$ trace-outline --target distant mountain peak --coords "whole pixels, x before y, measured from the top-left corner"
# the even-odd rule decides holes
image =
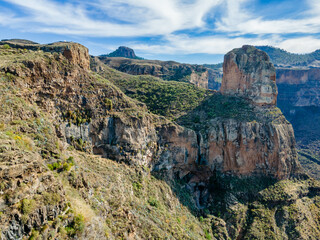
[[[119,48],[113,52],[110,53],[106,55],[102,55],[102,56],[113,57],[121,57],[133,59],[143,59],[137,56],[136,55],[133,49],[130,48],[125,46],[119,46],[121,47],[117,47]]]

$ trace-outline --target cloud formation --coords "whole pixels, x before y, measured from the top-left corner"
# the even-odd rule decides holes
[[[233,48],[244,44],[263,45],[274,45],[293,52],[302,53],[312,51],[320,47],[320,0],[303,0],[307,8],[296,17],[270,19],[265,16],[256,15],[255,8],[259,8],[259,0],[121,0],[94,0],[90,1],[78,0],[61,1],[55,0],[0,0],[4,5],[0,10],[0,25],[22,31],[77,36],[111,38],[109,37],[138,38],[130,42],[131,46],[145,52],[174,53],[201,53],[222,54]],[[138,37],[152,37],[153,35],[162,41],[154,42],[139,41]]]

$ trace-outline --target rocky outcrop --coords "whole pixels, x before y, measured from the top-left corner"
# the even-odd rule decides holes
[[[0,179],[1,183],[0,192],[1,196],[5,196],[0,198],[1,216],[0,223],[2,232],[0,236],[0,239],[23,239],[23,236],[29,235],[34,228],[39,228],[47,224],[55,219],[60,215],[65,215],[64,211],[66,207],[65,193],[62,184],[58,182],[52,173],[47,171],[39,154],[35,152],[25,152],[21,151],[20,147],[13,139],[5,139],[3,135],[0,135]],[[49,237],[49,231],[52,230],[48,226],[43,235]],[[45,205],[45,201],[50,201],[51,204]]]
[[[122,46],[121,45],[118,49],[111,53],[106,55],[102,55],[102,56],[113,57],[120,57],[134,59],[140,59],[140,58],[136,56],[134,50],[128,47]]]
[[[219,105],[225,106],[221,113],[216,111],[210,116],[210,104],[205,103],[193,112],[188,114],[191,118],[178,123],[194,130],[192,130],[172,124],[161,123],[153,125],[154,119],[150,118],[133,119],[129,124],[118,118],[109,118],[104,121],[101,132],[97,134],[98,128],[92,131],[91,136],[95,135],[95,152],[110,158],[120,159],[153,166],[156,171],[163,169],[182,178],[188,176],[190,182],[198,183],[207,182],[214,171],[240,176],[271,176],[279,179],[288,178],[301,170],[297,160],[297,155],[293,130],[291,125],[287,122],[280,111],[274,106],[276,102],[277,90],[275,83],[275,71],[266,54],[261,51],[249,46],[245,46],[241,49],[237,49],[227,54],[225,59],[224,68],[223,88],[222,92],[228,96],[236,96],[236,98],[225,97]],[[186,123],[192,122],[196,115],[204,127],[200,130]],[[220,98],[218,92],[211,98],[216,105]],[[230,111],[229,117],[223,117],[226,111]],[[153,68],[153,74],[161,68]],[[121,59],[120,67],[125,67]],[[247,99],[239,103],[237,99]],[[246,83],[246,87],[241,86]],[[140,129],[136,133],[135,129]]]
[[[235,49],[225,55],[223,67],[223,78],[220,91],[224,94],[230,94],[248,98],[258,105],[272,105],[276,104],[277,94],[276,81],[275,83],[276,77],[275,69],[270,61],[268,55],[264,52],[255,48],[255,47],[246,45],[241,48]]]
[[[243,48],[234,50],[225,55],[224,73],[221,92],[224,94],[220,97],[216,94],[186,117],[183,117],[180,123],[198,131],[198,143],[199,149],[198,164],[206,165],[211,170],[241,176],[271,176],[279,179],[288,178],[301,170],[297,158],[294,134],[291,124],[287,122],[279,109],[275,107],[277,92],[277,88],[275,84],[275,70],[265,53],[250,46],[244,46]],[[195,117],[203,125],[189,124]]]
[[[207,138],[202,145],[202,161],[212,168],[219,171],[226,172],[236,175],[241,175],[272,176],[279,179],[288,178],[293,175],[297,167],[297,153],[295,149],[295,143],[292,126],[286,123],[279,124],[250,122],[238,121],[234,119],[221,120],[215,119],[210,123],[211,127],[209,128],[206,136]]]

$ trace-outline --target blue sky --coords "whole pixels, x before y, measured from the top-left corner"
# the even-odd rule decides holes
[[[137,55],[149,59],[172,60],[190,63],[214,63],[221,62],[225,53],[232,49],[246,44],[257,45],[270,45],[282,48],[288,51],[298,53],[305,53],[320,49],[320,0],[158,0],[93,0],[89,1],[79,0],[0,0],[0,39],[19,38],[29,39],[41,43],[46,43],[63,40],[79,42],[89,48],[90,54],[95,55],[108,53],[123,45],[133,48]]]

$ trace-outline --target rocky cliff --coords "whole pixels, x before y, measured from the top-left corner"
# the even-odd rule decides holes
[[[242,48],[236,49],[226,54],[223,66],[223,79],[220,91],[225,94],[235,94],[242,97],[245,97],[260,105],[269,104],[273,105],[276,104],[277,94],[275,69],[266,53],[251,46],[243,46]]]
[[[157,139],[157,152],[149,152],[150,156],[156,156],[160,161],[155,163],[158,170],[162,168],[178,173],[179,177],[192,176],[199,182],[204,182],[208,181],[212,172],[216,170],[236,175],[263,175],[272,176],[280,179],[292,176],[300,169],[298,162],[293,131],[291,126],[275,106],[277,91],[275,83],[275,70],[266,54],[250,46],[245,46],[241,49],[235,49],[226,55],[224,66],[225,73],[222,84],[222,92],[228,96],[222,97],[219,93],[215,93],[199,106],[179,119],[179,124],[195,130],[193,131],[185,130],[172,124],[170,128],[158,126],[157,131],[162,134],[152,138]],[[127,92],[146,91],[141,89],[132,89],[130,80],[121,84],[117,79],[115,82]],[[199,166],[205,169],[206,174],[199,178],[196,173]],[[198,129],[194,121],[207,128]],[[226,107],[222,110],[218,103]],[[224,111],[230,111],[230,115],[226,115]],[[166,101],[164,95],[161,101]],[[243,87],[244,82],[248,87]]]
[[[43,104],[51,107],[51,111],[58,106],[65,121],[71,118],[76,122],[61,125],[61,132],[68,142],[80,138],[92,146],[92,151],[101,154],[106,157],[152,166],[158,164],[156,160],[173,163],[163,165],[178,172],[185,172],[181,176],[193,171],[196,164],[206,164],[210,171],[216,170],[241,175],[264,174],[280,178],[286,178],[294,174],[296,166],[296,155],[292,127],[281,117],[281,113],[276,113],[279,122],[275,125],[273,118],[268,122],[264,122],[257,117],[258,123],[251,123],[237,119],[237,115],[220,121],[217,113],[209,124],[206,132],[202,134],[191,131],[172,124],[170,128],[166,122],[155,116],[136,110],[131,115],[123,114],[122,108],[140,108],[125,101],[126,97],[109,85],[109,89],[100,90],[95,94],[91,91],[86,79],[90,78],[85,67],[89,59],[88,55],[77,62],[75,56],[81,54],[83,47],[78,48],[77,44],[63,46],[63,45],[53,49],[57,52],[63,49],[61,55],[52,55],[48,57],[52,64],[43,61],[23,62],[25,69],[20,64],[14,64],[4,67],[4,71],[31,80],[32,89],[38,89],[31,95],[35,102],[44,102],[41,98],[44,94],[48,96],[53,95],[57,100],[49,104],[48,97]],[[249,99],[248,105],[255,104],[274,104],[277,91],[274,85],[274,69],[264,53],[246,45],[242,50],[236,49],[227,54],[224,66],[225,73],[222,84],[222,92],[244,97]],[[67,76],[61,76],[56,64],[62,56],[66,58],[72,66],[81,66],[82,70],[75,67],[69,70]],[[252,108],[252,114],[256,116],[262,116],[270,113],[269,109],[257,108]],[[176,132],[176,137],[171,139],[171,131]],[[48,51],[51,45],[40,47]],[[247,85],[244,90],[242,85],[245,78]],[[70,49],[67,55],[65,49]],[[166,132],[162,129],[172,129]],[[258,149],[258,155],[253,153]],[[136,114],[142,115],[137,119]],[[77,111],[73,115],[70,111]]]
[[[191,84],[175,82],[166,89],[160,99],[154,98],[153,104],[175,102],[175,111],[183,113],[175,122],[165,119],[166,112],[161,116],[154,114],[148,109],[150,102],[143,103],[127,96],[116,85],[119,79],[130,84],[118,85],[123,89],[129,86],[133,97],[146,93],[147,83],[151,81],[153,85],[165,82],[155,77],[144,83],[143,78],[122,73],[113,69],[101,72],[99,66],[90,64],[97,73],[89,71],[86,67],[89,60],[84,47],[77,44],[63,43],[49,51],[51,45],[12,47],[7,43],[0,48],[0,102],[3,108],[0,114],[0,147],[1,207],[0,222],[3,239],[20,239],[24,237],[74,239],[114,239],[121,238],[134,239],[155,238],[194,239],[261,238],[276,230],[275,236],[287,239],[296,237],[319,236],[317,212],[319,187],[316,182],[286,182],[273,186],[276,181],[300,175],[300,167],[296,160],[295,142],[291,126],[276,107],[268,102],[262,106],[253,99],[235,94],[207,93]],[[188,108],[171,98],[180,87],[189,99],[195,92],[204,94],[202,99],[196,101],[197,105]],[[256,93],[261,97],[264,82],[268,87],[271,80],[263,79]],[[291,209],[297,209],[300,214],[290,216]],[[70,56],[85,56],[85,60]],[[243,80],[232,77],[233,82]],[[265,58],[264,66],[270,66]],[[301,222],[307,226],[299,228]],[[294,231],[286,232],[290,226]],[[234,68],[225,71],[235,72]],[[70,49],[67,55],[64,49]],[[249,69],[257,64],[253,62]],[[203,218],[194,217],[201,214]]]
[[[89,54],[88,49],[82,45],[77,43],[69,42],[56,42],[48,45],[44,44],[38,44],[30,41],[24,42],[26,41],[16,40],[1,40],[0,45],[7,45],[10,47],[20,49],[26,49],[36,51],[40,50],[45,52],[49,52],[54,53],[52,52],[60,53],[73,64],[81,67],[86,70],[89,70],[90,65]]]

